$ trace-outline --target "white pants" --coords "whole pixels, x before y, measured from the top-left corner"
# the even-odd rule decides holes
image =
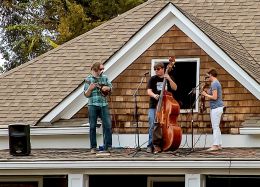
[[[221,133],[219,125],[220,125],[221,117],[223,113],[223,107],[217,107],[219,108],[211,109],[210,114],[211,121],[213,132],[213,145],[221,146],[222,144]]]

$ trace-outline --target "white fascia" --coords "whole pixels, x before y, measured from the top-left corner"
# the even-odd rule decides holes
[[[109,78],[112,81],[123,72],[123,71],[158,39],[173,26],[176,25],[180,29],[198,45],[220,65],[244,86],[255,96],[260,100],[260,85],[253,79],[240,67],[221,49],[195,25],[172,4],[170,4],[164,8],[137,33],[114,55],[111,57],[105,65],[105,73]],[[47,115],[40,122],[51,122],[57,119],[69,119],[85,105],[87,104],[87,100],[83,94],[83,89],[84,85],[82,85],[73,92]]]
[[[113,160],[97,161],[93,160],[85,161],[52,161],[50,160],[46,161],[36,160],[28,162],[22,161],[14,161],[8,162],[8,161],[0,163],[0,170],[13,169],[68,169],[66,168],[75,169],[86,169],[84,168],[91,169],[250,169],[260,169],[260,161],[247,161],[249,160],[241,161],[213,160],[186,160],[188,161],[180,160],[175,160],[165,161],[161,160],[141,161],[128,160],[128,161]]]
[[[86,125],[78,127],[62,127],[64,128],[58,127],[31,127],[30,130],[30,135],[33,136],[42,136],[59,135],[84,135],[89,134],[89,125],[86,124]],[[0,137],[7,137],[8,135],[8,129],[1,129],[0,132]],[[97,132],[98,134],[102,134],[101,133],[98,127]]]

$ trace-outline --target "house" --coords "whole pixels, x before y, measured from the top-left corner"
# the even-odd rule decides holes
[[[0,182],[4,183],[12,181],[33,186],[47,186],[51,184],[73,187],[93,186],[93,180],[99,184],[120,185],[118,178],[130,186],[135,182],[141,186],[160,186],[170,184],[181,186],[203,186],[247,184],[252,181],[259,185],[259,161],[258,154],[260,118],[260,29],[259,14],[260,4],[259,0],[219,1],[204,1],[148,0],[148,1],[43,55],[2,75],[0,86],[0,133],[2,156],[0,164],[1,172]],[[146,86],[149,76],[153,74],[153,64],[159,61],[167,63],[169,56],[176,56],[175,74],[178,87],[177,97],[183,104],[177,120],[183,132],[182,148],[205,148],[211,144],[211,129],[208,109],[203,114],[199,110],[200,102],[199,93],[204,82],[205,73],[213,67],[219,71],[219,79],[223,87],[223,99],[227,108],[221,123],[224,151],[208,156],[197,153],[188,158],[184,153],[176,160],[176,154],[146,155],[141,153],[142,157],[117,156],[119,157],[99,158],[87,153],[88,143],[87,100],[83,94],[84,79],[89,72],[91,64],[95,62],[105,63],[105,73],[113,83],[113,94],[109,97],[113,129],[113,145],[119,149],[129,147],[145,147],[147,139],[147,120],[148,98],[146,94]],[[32,154],[25,157],[12,156],[8,154],[8,126],[19,123],[30,125],[30,135],[32,147]],[[138,120],[134,119],[134,109],[137,104]],[[98,143],[102,141],[101,131]],[[194,94],[189,94],[192,89]]]

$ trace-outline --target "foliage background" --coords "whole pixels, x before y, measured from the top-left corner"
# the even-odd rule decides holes
[[[147,0],[38,0],[34,1],[26,0],[0,0],[0,53],[5,61],[2,67],[0,65],[0,72],[8,71],[68,41],[90,30],[108,20],[113,18],[138,5],[146,1]]]

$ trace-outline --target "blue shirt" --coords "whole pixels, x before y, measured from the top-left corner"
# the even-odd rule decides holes
[[[107,98],[101,94],[101,92],[100,88],[96,87],[91,93],[89,97],[88,95],[89,102],[88,100],[88,105],[100,106],[100,107],[108,105]],[[102,74],[100,77],[95,77],[92,75],[87,76],[87,78],[85,80],[84,91],[86,91],[91,83],[97,83],[98,85],[102,85],[109,86],[111,90],[112,89],[112,85],[110,81],[109,81],[107,76]]]
[[[220,107],[221,107],[225,106],[223,105],[222,96],[222,88],[220,82],[217,80],[216,80],[212,82],[211,85],[209,92],[209,95],[213,95],[213,90],[217,90],[217,98],[216,100],[212,100],[211,98],[210,102],[210,108],[213,109]]]

